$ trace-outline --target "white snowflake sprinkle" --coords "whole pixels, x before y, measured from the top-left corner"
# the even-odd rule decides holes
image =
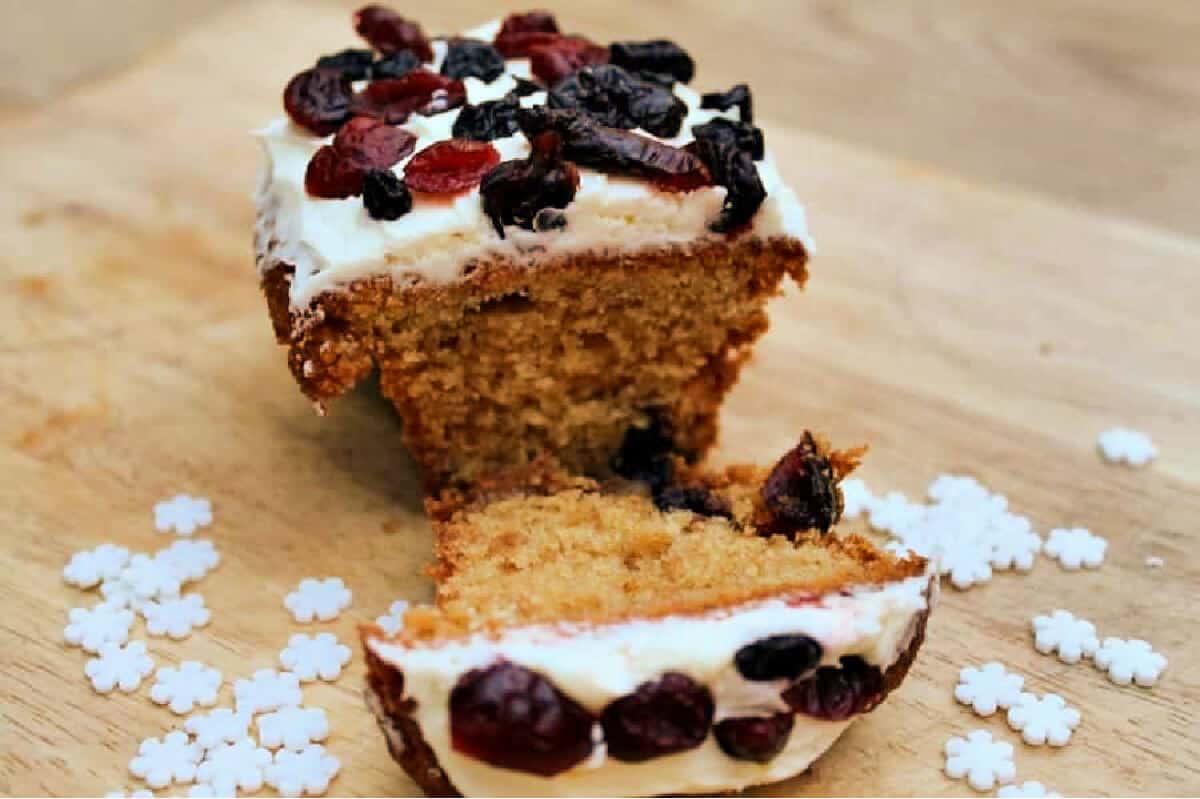
[[[260,715],[257,720],[259,740],[260,745],[269,749],[276,749],[282,747],[295,750],[303,749],[310,744],[323,741],[329,735],[329,723],[324,709],[293,706]]]
[[[1138,639],[1127,640],[1114,637],[1109,637],[1104,639],[1094,656],[1095,664],[1102,670],[1106,671],[1110,680],[1119,685],[1127,685],[1134,683],[1143,687],[1151,687],[1157,682],[1168,663],[1166,657],[1154,650],[1148,642]]]
[[[178,596],[182,582],[179,575],[168,565],[144,554],[135,554],[122,571],[118,579],[129,587],[135,597],[143,601],[152,599]]]
[[[206,783],[197,783],[189,789],[188,796],[192,799],[223,799],[227,798],[231,799],[237,796],[236,789],[232,787],[230,790],[223,792],[218,791],[213,785]]]
[[[962,704],[970,705],[978,715],[986,717],[992,715],[998,709],[1011,707],[1020,697],[1025,679],[1020,675],[1008,672],[1000,662],[990,662],[979,668],[967,667],[960,670],[959,683],[955,689],[955,698]]]
[[[235,791],[254,793],[261,789],[264,782],[264,770],[271,762],[271,752],[258,746],[252,738],[246,737],[234,743],[222,743],[207,752],[197,770],[196,775],[199,782],[209,785],[217,795],[233,795]]]
[[[90,659],[85,666],[85,672],[95,691],[106,694],[117,688],[126,693],[135,691],[154,668],[153,659],[147,654],[145,643],[141,641],[133,641],[126,644],[108,643],[100,648],[98,657]]]
[[[150,738],[142,741],[139,747],[138,755],[129,762],[129,769],[132,774],[142,779],[152,788],[159,789],[164,788],[173,783],[188,783],[194,780],[201,755],[200,747],[188,741],[188,736],[183,731],[173,731],[161,738]]]
[[[1145,433],[1121,427],[1116,427],[1101,433],[1098,439],[1098,446],[1105,459],[1110,462],[1139,467],[1144,465],[1157,456],[1157,449]]]
[[[185,730],[194,736],[198,744],[205,750],[211,749],[222,743],[234,743],[249,736],[250,715],[226,708],[218,708],[204,713],[199,713],[188,718],[184,725]]]
[[[996,795],[1002,799],[1037,799],[1041,798],[1050,799],[1062,799],[1062,794],[1050,790],[1039,781],[1026,781],[1019,785],[1009,785],[1001,787]]]
[[[220,556],[211,540],[181,538],[156,553],[155,560],[170,567],[181,580],[186,582],[200,580],[219,564]]]
[[[137,789],[130,792],[125,790],[111,791],[105,794],[105,799],[145,799],[150,797],[154,797],[154,793],[147,789]]]
[[[139,609],[147,623],[147,632],[154,636],[168,636],[176,640],[184,638],[191,634],[194,628],[207,625],[211,619],[211,613],[206,607],[202,596],[192,593],[185,596],[147,602]]]
[[[105,603],[114,608],[124,608],[137,609],[145,602],[136,593],[131,585],[119,577],[105,579],[100,586],[100,591]]]
[[[1044,548],[1046,553],[1057,560],[1064,569],[1076,570],[1083,566],[1093,569],[1098,568],[1103,562],[1107,547],[1107,541],[1084,528],[1058,529],[1051,530],[1049,538]]]
[[[403,627],[403,617],[409,607],[409,603],[404,600],[395,600],[390,606],[387,614],[378,616],[375,621],[376,625],[380,627],[388,636],[393,636]]]
[[[307,623],[314,620],[327,621],[334,619],[351,603],[352,593],[340,578],[333,577],[322,580],[307,578],[301,581],[296,591],[290,593],[286,596],[284,604],[297,622]]]
[[[117,577],[129,560],[130,554],[128,549],[106,542],[93,549],[75,553],[63,570],[63,577],[66,582],[77,587],[85,589],[92,588],[104,580]]]
[[[64,630],[64,641],[70,645],[79,647],[92,654],[98,653],[103,646],[110,643],[121,644],[126,641],[134,621],[133,611],[104,602],[89,608],[72,608],[69,612],[68,623]]]
[[[1094,624],[1083,619],[1079,619],[1066,610],[1057,609],[1050,616],[1040,615],[1035,617],[1032,622],[1035,639],[1034,648],[1044,654],[1056,653],[1062,662],[1071,664],[1079,662],[1083,657],[1093,657],[1099,644]]]
[[[302,701],[302,693],[297,675],[287,672],[280,672],[270,669],[257,670],[250,679],[238,679],[235,683],[234,690],[238,711],[251,715],[284,707],[300,705]]]
[[[180,535],[191,535],[198,529],[210,525],[213,519],[211,502],[207,498],[195,497],[180,493],[170,499],[157,502],[154,507],[155,527],[160,532],[174,531]]]
[[[878,500],[867,487],[864,481],[858,478],[849,478],[842,481],[840,485],[844,501],[842,519],[854,519],[865,513],[869,513]]]
[[[209,707],[216,703],[217,695],[223,680],[221,672],[196,661],[189,660],[181,663],[178,668],[170,667],[160,668],[156,675],[156,682],[151,688],[150,697],[156,704],[166,704],[172,712],[180,715],[190,713],[197,705]]]
[[[313,637],[300,633],[291,636],[287,647],[280,652],[280,664],[286,669],[296,674],[301,682],[309,682],[319,678],[328,681],[335,680],[351,657],[351,650],[347,646],[340,644],[332,633],[321,633]]]
[[[327,753],[323,746],[313,744],[298,752],[282,749],[275,754],[273,763],[267,768],[266,777],[269,784],[285,797],[297,797],[305,795],[322,795],[327,791],[330,783],[340,769],[340,761]]]
[[[1031,693],[1022,693],[1016,703],[1008,710],[1007,719],[1009,725],[1012,729],[1021,732],[1024,742],[1035,747],[1046,743],[1056,747],[1065,746],[1069,741],[1075,728],[1080,722],[1080,714],[1077,709],[1068,706],[1064,698],[1052,693],[1039,697]]]
[[[965,738],[954,736],[945,744],[945,773],[950,777],[956,779],[966,778],[969,785],[977,791],[990,791],[998,784],[1011,782],[1015,777],[1012,745],[1006,742],[995,742],[990,732],[976,729]]]
[[[1155,569],[1163,567],[1165,563],[1162,557],[1150,555],[1146,557],[1144,563],[1146,567]]]

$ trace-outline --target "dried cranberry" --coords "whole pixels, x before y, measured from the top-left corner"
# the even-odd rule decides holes
[[[283,97],[285,110],[294,122],[319,136],[326,136],[335,131],[351,116],[352,83],[337,69],[314,68],[299,72],[286,86]]]
[[[826,532],[840,519],[841,501],[832,466],[828,458],[822,454],[810,433],[806,431],[797,445],[783,456],[773,468],[760,490],[760,498],[768,518],[756,519],[759,535],[783,535],[793,540],[799,533],[814,529],[822,533]]]
[[[534,76],[548,85],[552,85],[584,66],[602,64],[608,61],[609,54],[607,49],[598,45],[583,37],[575,36],[560,36],[555,39],[535,44],[529,48],[531,70]]]
[[[707,487],[699,484],[669,484],[653,494],[655,506],[661,511],[686,510],[701,516],[722,518],[733,520],[733,515],[728,504]]]
[[[369,77],[374,59],[373,51],[366,49],[345,49],[340,52],[320,57],[316,64],[316,68],[336,69],[346,78],[350,80],[361,80]]]
[[[619,449],[613,456],[610,465],[614,473],[627,479],[645,483],[655,492],[668,483],[673,478],[673,454],[676,448],[671,429],[664,415],[658,411],[650,411],[648,415],[648,423],[643,426],[630,426],[626,431]]]
[[[675,80],[686,83],[692,79],[695,67],[692,58],[683,49],[673,42],[663,39],[638,42],[617,42],[610,45],[610,62],[631,71],[645,70],[650,72],[669,75]]]
[[[499,154],[490,143],[459,139],[450,139],[433,144],[418,153],[405,165],[405,177],[410,189],[427,193],[446,194],[458,193],[473,188],[500,160]]]
[[[364,173],[372,169],[387,169],[412,152],[417,138],[409,132],[368,117],[356,117],[347,122],[338,132],[331,145],[322,146],[308,163],[305,178],[306,189],[312,196],[331,199],[348,197],[362,193]]]
[[[441,74],[458,80],[473,77],[489,83],[501,75],[505,69],[505,58],[490,44],[474,39],[459,38],[450,40],[446,56],[441,67]]]
[[[643,683],[631,694],[611,702],[600,714],[609,756],[625,762],[638,762],[695,748],[705,741],[714,715],[714,702],[710,691],[684,674],[669,671],[658,680]]]
[[[695,138],[717,139],[728,140],[726,145],[749,152],[754,161],[762,160],[765,154],[764,138],[761,129],[749,123],[729,120],[722,117],[717,117],[706,123],[692,127],[692,131]]]
[[[531,46],[551,40],[559,35],[558,24],[551,13],[543,11],[534,11],[526,13],[512,14],[505,18],[493,44],[499,52],[507,58],[527,57]]]
[[[432,61],[433,57],[432,47],[418,24],[406,20],[394,11],[378,5],[373,4],[362,7],[354,13],[353,22],[356,32],[381,53],[389,54],[407,50],[412,52],[424,62]]]
[[[518,110],[518,124],[529,139],[546,130],[555,130],[562,136],[564,156],[575,163],[613,174],[640,176],[658,180],[690,181],[704,175],[704,165],[697,156],[683,149],[671,146],[630,131],[603,126],[583,112],[573,109],[554,109],[541,106]]]
[[[469,671],[458,680],[449,697],[451,745],[455,750],[493,765],[548,777],[566,770],[586,759],[591,754],[593,718],[588,711],[565,695],[541,675],[517,665],[503,661],[486,668]]]
[[[574,165],[562,159],[560,136],[550,131],[538,135],[531,143],[532,151],[528,158],[508,161],[498,165],[484,177],[480,187],[480,193],[484,212],[491,220],[499,236],[504,239],[504,225],[511,224],[533,230],[535,214],[546,208],[564,208],[574,199],[579,183],[579,173]]]
[[[362,188],[363,172],[358,166],[341,157],[331,145],[324,145],[313,154],[306,168],[305,177],[305,188],[308,194],[314,197],[329,199],[339,199],[349,197],[360,193]]]
[[[392,124],[402,124],[413,112],[429,116],[460,106],[465,102],[466,92],[463,83],[423,69],[417,69],[399,78],[372,81],[362,92],[355,95],[352,103],[355,113],[376,117]]]
[[[722,208],[716,219],[709,223],[709,228],[715,232],[726,233],[736,231],[749,223],[766,197],[766,191],[757,170],[752,153],[742,147],[739,139],[726,134],[724,128],[718,127],[696,126],[693,130],[697,137],[689,148],[694,150],[711,174],[715,183],[726,188],[727,192]]]
[[[841,657],[841,667],[820,667],[814,675],[791,686],[783,695],[783,699],[795,710],[814,717],[834,721],[843,720],[853,715],[870,711],[883,699],[885,693],[884,678],[879,668],[868,664],[859,656]]]
[[[515,87],[510,93],[519,98],[529,96],[545,90],[541,85],[533,81],[514,75]]]
[[[390,221],[397,219],[410,211],[412,207],[412,197],[405,183],[401,180],[389,169],[368,170],[363,177],[363,199],[365,209],[373,219]]]
[[[725,92],[706,93],[701,96],[701,109],[724,111],[735,106],[739,108],[739,118],[742,122],[749,123],[753,122],[752,99],[748,85],[744,84],[737,84]]]
[[[768,717],[738,717],[725,719],[715,725],[713,729],[715,740],[722,750],[732,758],[762,763],[768,762],[781,752],[786,745],[794,724],[794,713],[782,712]]]
[[[781,679],[794,680],[813,669],[819,664],[823,651],[821,645],[811,637],[800,634],[784,634],[764,638],[740,648],[735,656],[735,664],[738,671],[747,681],[768,681]]]
[[[501,99],[463,106],[452,127],[453,137],[483,141],[489,141],[514,135],[518,130],[516,116],[519,104],[515,97],[507,95]]]
[[[377,80],[389,78],[400,78],[416,69],[420,66],[420,59],[410,51],[405,50],[383,56],[373,63],[371,70],[371,78]]]
[[[656,136],[665,137],[676,136],[687,113],[687,106],[667,88],[637,78],[621,67],[613,65],[600,65],[580,68],[554,85],[548,96],[548,107],[578,109],[584,111],[603,125],[619,128],[641,128]]]

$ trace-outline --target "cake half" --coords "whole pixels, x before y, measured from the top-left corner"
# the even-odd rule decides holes
[[[376,5],[357,11],[353,25],[371,47],[327,54],[292,78],[284,93],[285,116],[258,132],[267,158],[257,199],[257,267],[276,333],[302,391],[321,408],[373,372],[403,419],[403,436],[431,488],[462,482],[548,454],[573,472],[604,477],[625,432],[657,415],[674,431],[680,452],[694,460],[715,441],[718,408],[754,342],[768,327],[764,305],[787,275],[803,285],[809,242],[803,209],[782,180],[753,120],[750,90],[743,85],[703,95],[687,87],[695,68],[687,52],[667,40],[602,44],[560,32],[555,18],[545,13],[514,14],[456,37],[428,38],[416,23]]]
[[[772,470],[739,466],[710,474],[637,444],[623,447],[624,462],[641,479],[594,482],[537,464],[428,503],[436,530],[435,604],[410,610],[394,637],[372,627],[363,630],[369,676],[368,697],[393,754],[415,782],[431,795],[573,796],[711,793],[772,782],[798,774],[827,749],[856,717],[873,709],[903,680],[922,642],[935,584],[923,558],[898,559],[862,538],[833,532],[842,505],[837,483],[854,465],[858,453],[831,451],[820,439],[807,434]]]

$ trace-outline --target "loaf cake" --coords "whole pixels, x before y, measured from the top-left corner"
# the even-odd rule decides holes
[[[687,87],[696,67],[687,52],[667,39],[599,45],[581,36],[563,34],[551,14],[517,13],[454,37],[428,38],[418,24],[376,5],[355,13],[354,27],[370,47],[327,54],[292,78],[283,93],[286,115],[258,132],[267,158],[257,197],[256,262],[278,341],[287,347],[290,370],[318,410],[372,373],[403,419],[403,437],[432,490],[549,455],[574,473],[605,478],[627,429],[645,426],[655,414],[672,428],[682,456],[694,460],[714,443],[718,407],[767,322],[764,306],[786,276],[803,285],[809,241],[803,208],[782,181],[752,116],[752,96],[745,84],[703,95]]]
[[[368,669],[368,696],[393,756],[429,795],[571,796],[711,793],[781,780],[804,771],[858,716],[871,710],[903,680],[921,643],[936,584],[922,557],[897,558],[858,536],[834,533],[842,502],[837,483],[856,463],[858,452],[836,452],[809,433],[771,469],[735,467],[713,472],[689,466],[646,435],[628,436],[620,450],[622,469],[635,478],[574,478],[543,459],[427,501],[437,537],[434,604],[409,610],[393,636],[374,626],[362,629]]]

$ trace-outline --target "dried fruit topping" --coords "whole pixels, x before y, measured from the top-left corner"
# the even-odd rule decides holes
[[[533,222],[533,230],[536,232],[546,232],[565,228],[567,224],[567,220],[565,215],[560,209],[548,207],[540,209],[535,215]]]
[[[545,90],[541,85],[533,81],[514,75],[515,87],[510,93],[519,98],[529,96]]]
[[[363,181],[363,198],[365,209],[373,219],[390,221],[398,218],[409,212],[412,207],[412,197],[405,183],[401,180],[389,169],[370,170],[365,173]]]
[[[771,635],[740,648],[735,656],[735,665],[741,676],[750,681],[768,681],[781,679],[794,680],[812,670],[819,664],[823,651],[821,645],[811,637],[800,634]]]
[[[870,711],[881,702],[886,693],[883,676],[879,668],[868,664],[858,656],[841,657],[841,667],[822,667],[811,677],[796,683],[783,693],[783,699],[795,710],[814,717],[834,721],[843,720],[853,715]]]
[[[764,138],[761,129],[749,123],[729,120],[722,117],[717,117],[707,123],[693,127],[692,131],[695,138],[699,138],[728,140],[727,145],[749,152],[754,161],[762,160],[765,154]]]
[[[341,72],[344,77],[350,80],[362,80],[369,77],[374,59],[373,51],[366,49],[345,49],[340,52],[320,57],[316,64],[316,68],[333,69]]]
[[[697,138],[689,147],[698,155],[711,174],[715,183],[726,188],[727,192],[722,208],[716,219],[708,224],[712,231],[722,233],[735,232],[749,223],[766,197],[766,191],[759,176],[752,152],[742,147],[743,141],[720,126],[708,127],[701,125],[692,129]]]
[[[399,78],[375,80],[353,98],[352,105],[355,113],[379,118],[391,124],[402,124],[414,112],[427,116],[431,116],[462,105],[467,97],[463,83],[423,69],[416,69]]]
[[[350,81],[338,69],[312,68],[301,72],[292,78],[285,88],[283,97],[285,110],[294,122],[319,136],[325,136],[337,130],[351,115],[352,86]]]
[[[593,718],[588,711],[565,695],[541,675],[514,664],[503,661],[486,668],[469,671],[458,680],[449,697],[451,745],[455,750],[493,765],[548,777],[566,770],[586,759],[591,754]]]
[[[692,58],[683,49],[673,42],[663,39],[638,42],[615,42],[610,47],[610,62],[631,71],[643,71],[668,75],[674,80],[686,83],[692,79],[695,67]]]
[[[429,41],[418,24],[406,20],[394,11],[379,5],[372,4],[363,7],[354,13],[353,22],[356,32],[377,50],[386,55],[402,51],[412,51],[423,63],[433,60],[433,52]]]
[[[480,187],[483,210],[491,220],[499,236],[504,239],[504,225],[511,224],[533,230],[538,212],[548,208],[564,209],[574,198],[579,184],[579,174],[575,166],[562,158],[560,137],[552,130],[536,136],[531,143],[532,151],[528,158],[508,161],[498,165],[484,177]]]
[[[586,112],[601,124],[616,128],[641,128],[656,136],[669,138],[677,135],[688,110],[685,103],[661,85],[642,80],[617,65],[600,65],[580,68],[554,85],[548,96],[548,105],[552,108],[578,109]]]
[[[473,188],[500,160],[499,152],[489,143],[454,138],[438,142],[417,153],[409,160],[404,169],[406,180],[410,189],[426,193],[447,194],[459,193]]]
[[[440,70],[443,75],[460,80],[469,77],[475,77],[489,84],[505,71],[505,58],[491,45],[483,41],[466,38],[456,38],[449,41],[447,53]]]
[[[749,123],[753,122],[752,99],[749,87],[745,84],[738,84],[725,92],[706,93],[701,96],[701,109],[725,111],[732,107],[737,106],[739,110],[739,117],[742,122]]]
[[[584,66],[608,63],[609,51],[581,36],[559,36],[554,39],[532,45],[529,49],[530,64],[533,75],[547,85],[552,85]]]
[[[733,520],[733,515],[728,503],[706,486],[699,484],[667,484],[653,494],[655,506],[661,511],[686,510],[705,517],[719,517]]]
[[[732,758],[763,763],[768,762],[781,752],[786,745],[795,721],[794,713],[782,712],[768,717],[738,717],[725,719],[715,725],[713,729],[715,740],[722,750]]]
[[[794,540],[798,534],[810,530],[826,533],[839,520],[841,513],[841,496],[830,460],[817,444],[810,432],[806,431],[798,444],[778,461],[764,482],[759,494],[760,506],[753,521],[762,536],[781,535]]]
[[[555,130],[562,136],[564,156],[570,161],[605,172],[623,175],[642,176],[657,180],[674,180],[685,182],[702,179],[706,175],[703,164],[697,156],[683,149],[674,147],[630,131],[603,126],[585,113],[575,109],[554,109],[541,106],[518,110],[517,120],[521,129],[529,139],[546,130]]]
[[[525,57],[529,56],[529,48],[534,45],[551,41],[559,35],[558,24],[551,13],[543,11],[534,11],[520,14],[511,14],[504,20],[493,44],[499,52],[507,58]]]
[[[372,66],[370,76],[376,80],[390,78],[398,78],[408,74],[419,67],[421,62],[417,55],[407,50],[380,57]]]
[[[305,177],[305,186],[310,195],[323,198],[344,198],[362,193],[364,175],[371,169],[388,169],[413,151],[417,137],[402,128],[393,127],[373,118],[357,117],[347,122],[338,132],[331,145],[322,146],[309,162]]]
[[[673,476],[675,444],[669,424],[661,412],[652,410],[648,415],[648,423],[644,426],[629,426],[618,450],[613,456],[610,465],[614,473],[627,479],[645,483],[654,493],[669,483]]]
[[[519,104],[516,98],[510,94],[500,99],[463,107],[452,126],[453,137],[483,141],[489,141],[514,135],[518,130],[516,116]]]
[[[613,701],[602,710],[601,719],[609,756],[625,762],[638,762],[695,748],[705,741],[714,715],[714,700],[709,690],[684,674],[668,671],[659,680],[643,683],[631,694]]]

